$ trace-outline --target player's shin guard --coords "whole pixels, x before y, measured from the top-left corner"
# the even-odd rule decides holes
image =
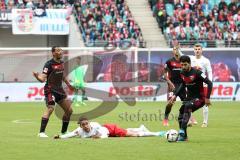
[[[181,128],[183,119],[183,114],[181,112],[178,117],[179,128]]]
[[[50,119],[42,117],[41,122],[40,133],[43,132],[45,132],[46,127],[48,123],[48,121]]]
[[[184,130],[185,134],[184,136],[186,139],[187,135],[187,128],[188,122],[191,116],[192,106],[193,108],[193,104],[192,102],[188,102],[184,104],[184,112],[182,120],[182,123],[180,129]]]
[[[208,124],[208,120],[209,110],[207,105],[204,105],[203,108],[203,124]]]
[[[179,110],[178,123],[179,121],[179,128],[181,128],[183,119],[184,109],[185,106],[183,104]]]

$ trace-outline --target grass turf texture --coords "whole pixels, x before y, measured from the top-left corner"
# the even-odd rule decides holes
[[[1,119],[0,124],[1,129],[0,136],[0,160],[11,159],[18,160],[29,159],[40,160],[47,158],[53,160],[66,159],[70,160],[83,159],[116,160],[114,159],[129,160],[141,159],[158,160],[178,160],[183,159],[188,160],[192,159],[203,160],[209,159],[214,160],[239,159],[240,155],[240,116],[239,102],[213,102],[213,106],[210,109],[209,128],[200,128],[202,117],[202,109],[194,113],[199,123],[198,125],[188,129],[189,133],[189,142],[184,143],[168,143],[165,138],[156,137],[134,138],[118,138],[100,139],[96,140],[92,139],[84,139],[74,138],[66,140],[52,140],[53,135],[59,133],[61,128],[61,121],[53,114],[49,122],[46,132],[51,138],[43,139],[38,138],[37,134],[39,130],[40,122],[40,118],[44,109],[44,103],[0,103],[0,115]],[[169,127],[163,127],[161,120],[149,116],[155,113],[159,119],[159,112],[164,113],[164,108],[166,103],[146,102],[137,103],[135,107],[129,107],[124,103],[120,103],[118,107],[113,111],[104,116],[98,118],[94,120],[103,123],[116,123],[125,128],[132,127],[137,127],[141,124],[145,124],[150,130],[157,131],[159,130],[178,129],[177,120],[172,120]],[[77,107],[73,107],[75,113],[82,112],[95,108],[98,104],[91,102],[87,106]],[[176,116],[178,112],[179,103],[174,106],[172,113]],[[77,127],[76,122],[72,122],[69,127],[69,131]],[[23,120],[30,123],[13,123],[14,120]]]

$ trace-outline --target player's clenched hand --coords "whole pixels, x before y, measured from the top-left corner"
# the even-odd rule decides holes
[[[205,104],[208,106],[212,105],[211,104],[210,100],[207,98],[205,98]]]
[[[38,78],[39,73],[37,72],[32,72],[34,77],[37,78]]]
[[[56,135],[52,138],[56,139],[60,139],[60,136],[58,135]]]

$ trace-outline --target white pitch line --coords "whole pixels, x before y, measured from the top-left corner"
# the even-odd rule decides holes
[[[20,119],[18,120],[13,120],[12,123],[23,124],[30,124],[35,123],[29,119]]]

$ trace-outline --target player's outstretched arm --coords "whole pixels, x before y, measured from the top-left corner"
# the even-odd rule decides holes
[[[40,82],[42,83],[46,81],[47,77],[47,75],[42,73],[34,72],[33,71],[33,76]]]
[[[75,131],[62,135],[56,135],[52,138],[57,139],[65,139],[74,137],[78,135],[78,133],[75,129]]]

